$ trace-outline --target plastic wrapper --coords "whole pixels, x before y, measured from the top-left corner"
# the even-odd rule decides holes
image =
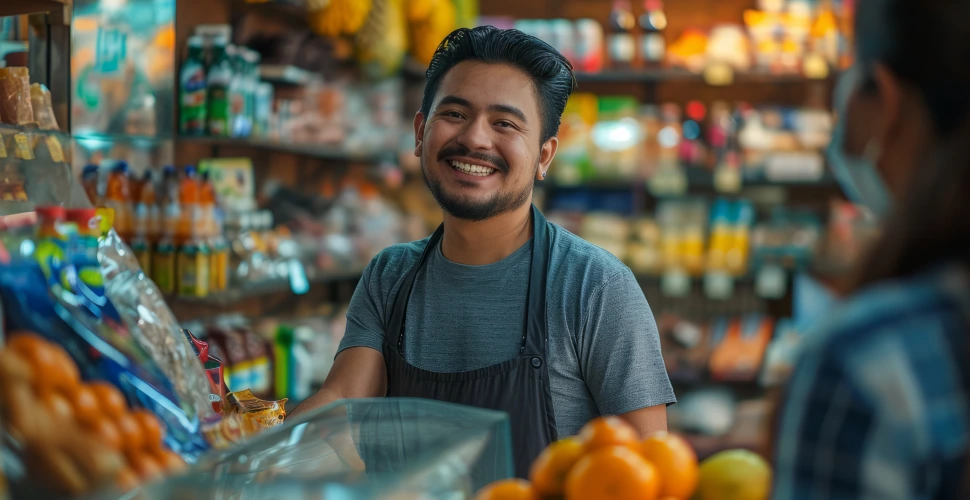
[[[59,130],[52,104],[51,94],[48,88],[42,84],[35,83],[30,86],[30,101],[34,118],[42,130]]]
[[[265,429],[279,425],[284,421],[286,414],[285,408],[286,398],[274,401],[263,400],[256,398],[250,390],[246,389],[228,394],[226,398],[227,414],[240,420],[242,432],[246,435],[253,435]]]
[[[20,125],[34,122],[34,116],[31,104],[30,87],[28,68],[23,67],[13,67],[9,68],[0,68],[0,123]]]
[[[98,255],[105,280],[105,290],[108,297],[119,311],[119,315],[141,348],[150,353],[155,362],[171,382],[183,409],[191,417],[197,417],[205,422],[219,419],[210,402],[210,387],[203,367],[186,337],[182,334],[177,321],[156,285],[144,275],[132,250],[111,230],[101,241]]]
[[[165,444],[191,462],[209,447],[202,434],[200,421],[191,403],[185,404],[174,389],[169,379],[155,360],[155,356],[165,356],[160,347],[150,346],[147,350],[139,339],[145,336],[139,324],[135,334],[127,327],[114,305],[103,293],[81,281],[85,270],[79,273],[71,252],[74,237],[44,236],[35,238],[35,250],[29,259],[18,256],[0,267],[0,294],[6,317],[6,326],[11,329],[33,331],[64,348],[77,363],[83,380],[105,380],[122,390],[131,406],[145,408],[157,416],[166,428]],[[196,377],[207,395],[207,384],[198,362],[190,356],[198,372],[186,375],[186,379]],[[130,304],[122,303],[122,310],[127,310]]]

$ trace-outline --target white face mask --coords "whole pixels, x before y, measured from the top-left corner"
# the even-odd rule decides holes
[[[848,198],[852,201],[869,209],[876,217],[883,218],[889,211],[892,203],[890,191],[876,168],[877,161],[881,154],[881,146],[871,141],[867,144],[861,157],[850,156],[844,151],[847,129],[846,123],[848,119],[847,112],[850,97],[860,84],[862,72],[854,66],[842,76],[835,90],[835,107],[838,114],[838,120],[827,154],[829,163],[837,180]]]

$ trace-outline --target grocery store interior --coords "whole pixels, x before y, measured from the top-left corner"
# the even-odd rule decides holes
[[[854,0],[0,0],[0,346],[1,384],[0,498],[82,497],[258,498],[315,492],[315,498],[430,498],[470,498],[487,482],[509,477],[507,422],[491,413],[412,401],[348,403],[293,426],[283,416],[323,385],[346,328],[348,305],[367,263],[385,247],[428,237],[442,221],[442,212],[426,186],[414,147],[413,118],[421,103],[427,67],[441,40],[456,28],[489,25],[520,30],[548,43],[571,61],[578,86],[565,107],[550,175],[535,185],[534,203],[549,220],[612,254],[632,270],[657,322],[663,361],[678,402],[667,407],[667,425],[703,463],[720,452],[746,450],[769,461],[774,410],[804,337],[832,310],[865,246],[878,232],[869,211],[849,201],[825,157],[836,124],[832,104],[838,76],[853,65]],[[369,440],[417,439],[411,458],[382,468],[345,454],[366,438],[363,414],[383,420]],[[510,489],[479,498],[518,498]]]

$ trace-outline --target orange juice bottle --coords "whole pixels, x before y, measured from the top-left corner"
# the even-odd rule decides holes
[[[152,259],[152,278],[163,294],[173,294],[176,290],[176,257],[175,232],[181,215],[177,173],[172,165],[168,165],[163,168],[161,206],[160,206],[158,239]]]
[[[114,210],[114,227],[122,238],[127,241],[133,236],[133,230],[132,209],[130,191],[130,183],[128,166],[126,162],[120,162],[113,168],[108,180],[105,201],[105,206]]]
[[[208,295],[209,275],[209,251],[203,237],[204,231],[204,223],[200,206],[201,196],[200,184],[196,176],[195,166],[186,166],[180,186],[181,217],[176,228],[176,242],[178,246],[178,252],[176,261],[178,282],[177,288],[179,295],[191,297],[204,297]]]

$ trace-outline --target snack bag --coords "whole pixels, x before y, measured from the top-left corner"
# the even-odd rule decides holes
[[[132,406],[143,407],[155,414],[167,428],[165,444],[191,462],[209,447],[202,435],[198,415],[191,412],[193,406],[181,399],[156,359],[163,354],[146,350],[115,313],[108,313],[115,308],[106,298],[103,308],[76,291],[77,281],[68,280],[68,286],[50,285],[36,258],[12,260],[8,265],[0,265],[0,296],[6,316],[5,326],[10,330],[27,330],[41,333],[45,338],[63,347],[77,363],[83,380],[105,380],[121,389]],[[78,276],[67,255],[64,260],[52,266],[55,275]],[[204,375],[200,374],[197,383],[207,389]],[[190,383],[188,374],[180,383]],[[202,368],[190,357],[200,373]],[[207,412],[212,409],[206,404]]]
[[[9,68],[0,68],[0,123],[20,125],[34,122],[34,116],[31,104],[29,75],[27,67],[11,67]]]
[[[286,413],[285,408],[286,399],[275,401],[269,401],[256,398],[250,390],[233,392],[227,395],[226,400],[227,407],[225,411],[231,418],[235,417],[240,423],[240,428],[244,437],[256,434],[265,429],[280,425],[284,421]]]

